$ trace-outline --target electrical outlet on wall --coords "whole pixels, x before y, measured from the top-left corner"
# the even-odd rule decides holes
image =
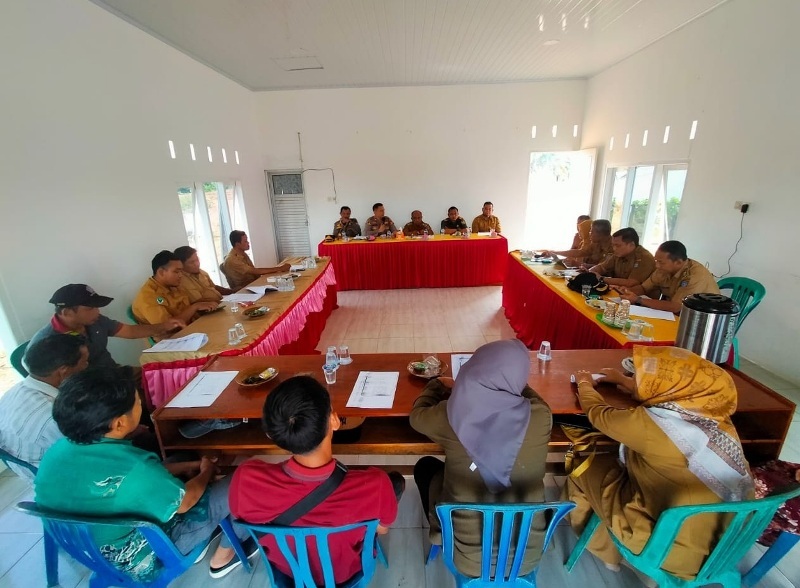
[[[741,201],[736,201],[734,205],[735,210],[740,210],[743,214],[746,213],[750,206],[750,203]]]

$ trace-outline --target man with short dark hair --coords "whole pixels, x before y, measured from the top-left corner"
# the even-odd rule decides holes
[[[163,250],[152,258],[151,266],[153,274],[141,287],[132,304],[132,310],[137,322],[145,324],[158,324],[173,318],[185,324],[191,323],[197,316],[199,312],[207,312],[215,309],[219,303],[207,301],[190,302],[188,294],[180,286],[183,274],[183,265],[179,258],[172,252],[167,250]]]
[[[251,459],[240,465],[234,474],[229,493],[231,512],[235,517],[254,524],[270,523],[326,481],[337,468],[345,468],[332,457],[332,436],[342,423],[332,407],[326,388],[310,376],[295,376],[278,385],[267,397],[264,405],[262,425],[267,435],[281,448],[294,454],[289,460],[278,464],[269,464],[257,459]],[[397,503],[404,487],[403,477],[395,472],[390,476],[375,467],[361,470],[348,470],[339,484],[328,497],[291,523],[298,526],[338,526],[373,519],[379,519],[378,533],[386,533],[397,514]],[[373,547],[362,545],[363,534],[334,535],[330,541],[330,551],[334,566],[334,576],[337,586],[361,571],[361,550]],[[261,541],[269,559],[278,570],[291,577],[291,570],[272,539],[266,535]],[[323,581],[317,558],[311,557],[313,576],[318,585]]]
[[[369,217],[365,224],[365,232],[366,236],[373,236],[382,235],[389,231],[393,237],[398,233],[397,228],[390,217],[385,215],[385,209],[383,203],[375,203],[372,208],[373,210],[373,216]]]
[[[58,393],[58,388],[66,378],[85,369],[89,362],[89,352],[84,337],[65,334],[56,334],[43,338],[27,347],[24,361],[30,373],[25,379],[0,396],[0,446],[13,456],[38,468],[44,454],[62,435],[52,417],[52,405]],[[33,480],[33,474],[27,469],[11,464],[11,468],[20,476]]]
[[[351,210],[349,206],[342,206],[340,210],[340,219],[334,223],[332,235],[334,239],[339,239],[345,236],[352,238],[361,235],[361,229],[357,219],[351,216]]]
[[[441,221],[440,227],[444,234],[453,235],[451,234],[460,233],[467,230],[467,226],[466,222],[459,214],[458,207],[452,206],[448,210],[447,217]]]
[[[572,263],[583,263],[585,270],[606,260],[612,253],[611,223],[605,219],[583,220],[578,223],[579,235],[589,227],[586,239],[581,238],[581,245],[577,248],[560,251],[544,251],[546,255],[553,256],[558,255],[567,257]]]
[[[274,267],[267,267],[259,268],[255,267],[247,252],[250,248],[249,238],[244,231],[234,230],[229,235],[232,248],[226,257],[221,268],[232,290],[237,291],[245,287],[262,275],[274,274],[288,271],[291,266],[287,263]]]
[[[433,230],[429,224],[423,221],[423,217],[422,212],[418,210],[414,210],[411,214],[411,222],[405,224],[403,230],[403,235],[410,237],[423,235],[427,231],[427,235],[434,235]]]
[[[202,301],[220,302],[223,295],[233,294],[232,290],[214,284],[209,274],[200,268],[200,263],[196,249],[189,246],[182,246],[175,249],[174,254],[183,263],[183,273],[180,287],[188,294],[190,303]]]
[[[621,289],[621,297],[639,305],[659,310],[665,310],[679,315],[684,297],[697,293],[710,293],[719,294],[720,290],[714,277],[708,269],[698,262],[688,258],[686,247],[679,241],[671,240],[661,244],[654,256],[656,271],[640,285]]]
[[[138,428],[142,407],[132,381],[117,378],[114,372],[102,370],[88,370],[65,381],[53,405],[53,417],[65,438],[56,442],[43,457],[35,482],[35,501],[43,508],[66,513],[99,517],[132,517],[150,520],[161,526],[182,554],[188,554],[198,545],[208,540],[221,520],[228,516],[227,497],[229,478],[212,484],[217,469],[213,459],[204,456],[199,462],[162,464],[156,455],[134,447],[127,438]],[[152,579],[159,565],[149,544],[137,529],[109,526],[94,529],[92,535],[104,556],[112,565],[144,583]],[[240,564],[227,537],[223,536],[211,560],[209,571],[212,577],[222,577]],[[257,553],[257,547],[252,541],[243,545],[248,556]],[[247,537],[247,531],[234,525],[234,529],[240,540]],[[176,475],[193,476],[185,484]]]
[[[592,267],[588,271],[595,273],[599,277],[604,277],[606,283],[613,286],[622,286],[627,288],[639,285],[649,277],[655,269],[655,262],[652,254],[639,244],[639,236],[635,229],[628,227],[616,231],[612,236],[612,242],[613,256],[609,256],[606,260]]]
[[[113,298],[99,295],[87,284],[69,284],[58,289],[49,300],[55,307],[55,312],[49,323],[41,329],[31,338],[30,345],[52,335],[59,333],[84,336],[89,352],[89,365],[94,368],[101,367],[115,368],[119,367],[110,354],[107,347],[109,337],[117,337],[127,339],[138,339],[150,337],[159,338],[185,326],[185,322],[178,318],[166,317],[161,321],[154,321],[155,324],[141,325],[125,324],[109,318],[100,313],[99,309],[105,307],[112,302]],[[127,371],[138,372],[138,368],[127,367]]]
[[[488,201],[484,203],[482,210],[482,214],[478,216],[473,220],[471,229],[473,233],[484,232],[489,232],[493,230],[498,233],[502,232],[500,220],[499,218],[493,215],[493,203]]]

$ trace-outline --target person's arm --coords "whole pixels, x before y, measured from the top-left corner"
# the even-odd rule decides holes
[[[208,312],[216,309],[219,304],[218,302],[199,301],[192,304],[174,316],[173,318],[186,324],[188,324],[192,322],[196,314],[201,311]]]
[[[440,224],[440,230],[444,232],[444,234],[450,235],[455,233],[458,229],[451,229],[446,227],[445,224],[447,219],[443,219]]]
[[[642,410],[634,409],[618,409],[610,406],[594,388],[591,376],[588,372],[577,372],[581,376],[578,380],[578,398],[582,409],[589,419],[594,428],[611,438],[627,446],[637,452],[643,452],[646,448],[646,438],[641,432],[646,429],[646,424],[642,422],[641,418],[650,419]]]
[[[371,236],[375,236],[382,232],[385,232],[385,228],[383,224],[379,224],[371,223],[369,218],[365,226],[365,234],[367,237]]]
[[[189,476],[193,476],[200,472],[201,461],[197,460],[196,461],[165,463],[162,464],[172,475],[178,477]]]
[[[200,473],[185,484],[185,493],[181,502],[176,513],[185,513],[198,503],[207,487],[216,472],[216,466],[212,460],[205,456],[201,459],[200,466]]]
[[[176,318],[171,318],[161,323],[155,324],[139,324],[135,325],[127,324],[121,324],[120,329],[116,332],[114,336],[127,339],[138,339],[150,337],[162,337],[185,327],[186,323]]]
[[[350,237],[361,236],[362,231],[357,219],[351,219],[346,232]]]
[[[402,231],[404,235],[408,237],[413,236],[413,225],[410,223],[408,223],[404,226]]]
[[[631,288],[635,286],[640,285],[640,281],[636,279],[632,278],[623,278],[607,277],[603,280],[610,286]],[[593,268],[588,271],[593,271]]]
[[[427,384],[420,395],[415,401],[409,416],[409,420],[412,427],[419,432],[428,436],[436,434],[440,420],[435,413],[439,404],[449,396],[451,388],[445,384],[449,383],[446,378],[444,382],[439,379],[434,379]]]
[[[500,219],[497,217],[495,217],[497,221],[496,224],[495,231],[498,233],[502,233],[502,229]]]
[[[284,273],[290,270],[291,266],[288,262],[278,266],[272,267],[250,268],[250,271],[258,274],[259,275],[267,275],[279,273]]]
[[[235,292],[229,288],[225,288],[221,286],[215,284],[214,287],[216,291],[222,295],[227,295],[232,294]]]
[[[651,277],[655,270],[655,262],[648,252],[643,251],[640,257],[635,260],[636,266],[632,268],[629,274],[626,278],[616,277],[604,279],[606,283],[613,286],[621,286],[631,288],[642,284]]]

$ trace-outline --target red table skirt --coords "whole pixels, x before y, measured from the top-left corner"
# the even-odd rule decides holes
[[[507,241],[504,237],[463,239],[437,237],[428,241],[406,239],[388,243],[372,243],[360,242],[352,243],[318,244],[318,255],[330,257],[335,268],[338,290],[372,290],[422,288],[437,288],[494,285],[501,284],[505,275],[508,249]]]

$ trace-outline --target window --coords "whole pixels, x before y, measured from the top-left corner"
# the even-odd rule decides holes
[[[673,239],[679,210],[688,170],[688,164],[682,163],[673,164],[651,164],[627,167],[619,167],[607,168],[605,189],[606,198],[603,206],[603,217],[610,220],[613,231],[630,226],[639,233],[641,244],[653,253],[663,241]]]
[[[218,267],[231,248],[229,238],[230,231],[234,229],[246,230],[246,226],[240,181],[234,182],[214,182],[194,183],[188,186],[183,186],[178,189],[178,195],[189,245],[198,250],[202,268],[219,284],[223,284]]]

